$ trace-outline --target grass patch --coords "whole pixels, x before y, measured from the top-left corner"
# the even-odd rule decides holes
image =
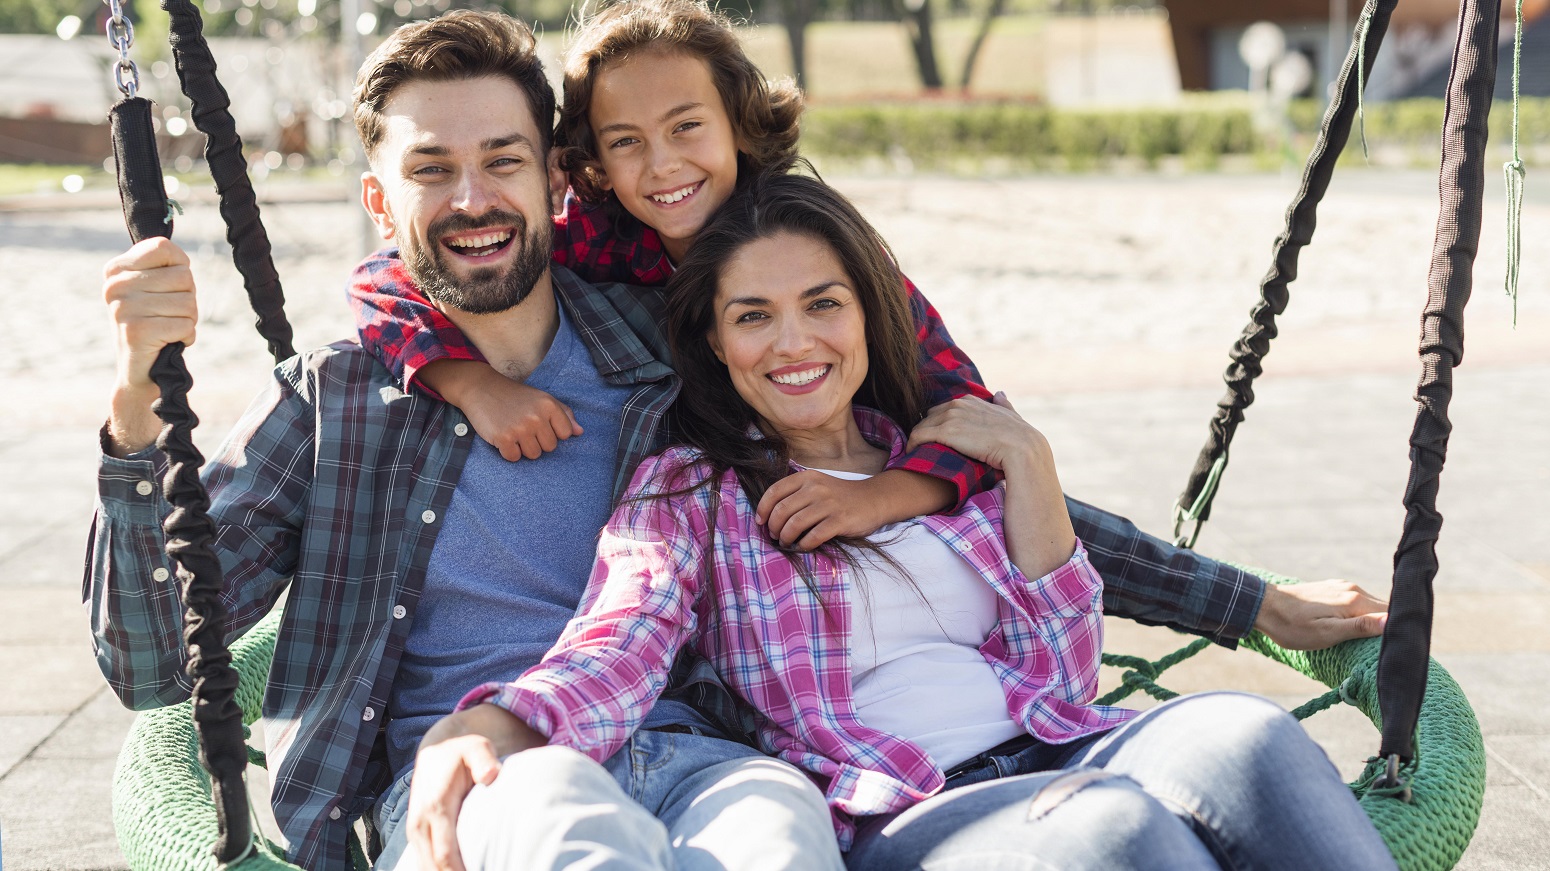
[[[63,182],[66,177],[72,175],[80,176],[87,187],[113,186],[114,182],[112,177],[103,171],[102,166],[30,164],[10,164],[0,163],[0,196],[42,193],[58,193],[64,191]]]

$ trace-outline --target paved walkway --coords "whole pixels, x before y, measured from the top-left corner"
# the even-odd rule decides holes
[[[1205,435],[1228,345],[1241,326],[1294,180],[1275,176],[1168,178],[1147,176],[963,181],[842,178],[985,371],[1052,440],[1067,491],[1159,530]],[[101,262],[127,244],[116,210],[0,212],[0,269],[10,282],[13,345],[0,373],[14,401],[0,424],[0,478],[13,496],[0,502],[0,679],[0,825],[6,870],[123,868],[109,821],[109,788],[115,756],[131,718],[107,691],[92,660],[77,583],[92,502],[95,438],[112,372],[111,340],[99,297]],[[1383,590],[1398,533],[1415,376],[1414,339],[1436,206],[1434,181],[1420,174],[1368,172],[1338,177],[1288,311],[1200,549],[1306,578],[1344,576]],[[1550,270],[1532,240],[1550,238],[1550,203],[1540,198],[1524,214],[1530,249],[1517,330],[1496,286],[1501,262],[1500,221],[1488,219],[1464,365],[1456,375],[1452,437],[1439,505],[1444,515],[1434,653],[1469,693],[1485,734],[1489,768],[1485,812],[1462,869],[1550,869],[1550,632],[1550,282]],[[201,340],[190,352],[202,446],[210,450],[263,377],[265,363],[211,207],[194,204],[176,234],[193,253],[204,292]],[[348,202],[294,202],[265,208],[302,347],[352,332],[340,292],[361,226]],[[1251,655],[1212,651],[1176,671],[1175,688],[1243,687],[1294,705],[1315,692],[1310,682]],[[1336,709],[1308,724],[1348,776],[1376,747],[1376,733],[1354,711]],[[1173,643],[1170,633],[1111,621],[1111,648],[1146,653]]]

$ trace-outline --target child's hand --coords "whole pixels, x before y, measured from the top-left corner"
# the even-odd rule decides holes
[[[786,546],[808,551],[818,547],[836,536],[865,536],[874,532],[884,523],[877,519],[876,478],[857,481],[841,479],[818,471],[807,470],[792,474],[772,485],[763,496],[756,510],[756,519],[765,526],[768,534]]]
[[[545,392],[494,373],[493,377],[475,399],[460,406],[479,436],[496,448],[505,460],[537,459],[544,453],[555,450],[559,442],[584,432],[569,407]]]

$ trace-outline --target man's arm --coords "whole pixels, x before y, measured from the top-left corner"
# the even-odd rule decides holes
[[[1270,585],[1250,573],[1143,533],[1129,520],[1067,497],[1067,508],[1077,535],[1086,545],[1090,559],[1104,579],[1104,612],[1148,625],[1161,625],[1203,636],[1230,649],[1255,628],[1289,649],[1319,649],[1353,638],[1373,636],[1382,633],[1387,603],[1349,582],[1334,580],[1283,586]]]
[[[88,603],[98,665],[125,705],[140,709],[175,703],[189,696],[182,641],[183,613],[173,562],[167,557],[161,522],[169,509],[157,486],[167,461],[151,444],[161,425],[149,408],[157,389],[148,385],[150,363],[166,342],[190,340],[195,308],[186,257],[171,242],[161,239],[145,241],[109,265],[105,290],[118,334],[119,373],[112,401],[112,418],[104,429],[97,512],[87,556],[88,575],[82,597]],[[303,473],[310,469],[312,412],[284,378],[278,376],[204,471],[217,531],[216,547],[224,570],[229,631],[234,635],[246,630],[272,606],[294,570],[302,507],[306,504],[308,481]],[[231,517],[241,518],[240,524],[222,522]]]

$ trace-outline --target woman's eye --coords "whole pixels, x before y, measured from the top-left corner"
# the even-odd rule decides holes
[[[828,298],[821,298],[812,303],[811,308],[817,310],[830,310],[839,308],[841,304],[836,300]]]
[[[742,313],[737,317],[734,322],[739,324],[752,323],[762,320],[767,316],[763,312],[753,311]]]

